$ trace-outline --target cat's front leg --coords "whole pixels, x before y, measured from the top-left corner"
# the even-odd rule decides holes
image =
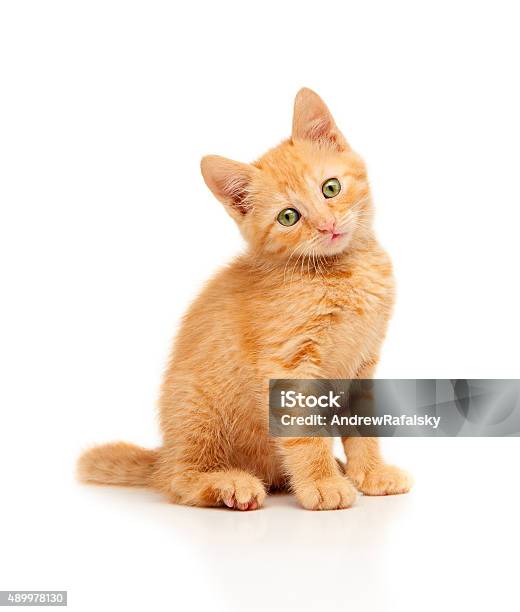
[[[347,460],[345,471],[350,480],[354,483],[357,489],[366,495],[389,495],[406,493],[410,490],[413,483],[412,477],[405,471],[395,466],[386,464],[381,457],[378,438],[368,437],[347,437],[342,439]]]
[[[289,438],[279,437],[276,442],[281,455],[284,472],[288,475],[291,489],[302,506],[310,510],[331,510],[348,508],[354,504],[356,497],[356,490],[340,468],[332,450],[332,438],[318,437],[293,437]],[[285,357],[285,363],[296,366],[292,368],[286,366],[284,371],[270,370],[265,380],[288,378],[302,380],[320,378],[322,374],[319,368],[319,347],[317,343],[311,345],[307,342],[302,344],[292,359]],[[301,360],[305,357],[310,357],[303,364]],[[268,389],[265,396],[268,397]]]
[[[347,460],[345,472],[359,491],[366,495],[389,495],[405,493],[409,491],[413,483],[413,479],[406,471],[394,466],[386,464],[381,456],[379,440],[374,437],[343,437],[342,440]],[[377,356],[363,363],[356,374],[356,378],[363,379],[368,379],[373,377],[377,361]]]
[[[307,438],[279,438],[279,445],[283,458],[285,468],[289,475],[291,487],[297,498],[303,507],[310,510],[330,510],[346,508],[352,506],[356,498],[356,491],[350,482],[341,472],[333,455],[331,439],[325,438]]]

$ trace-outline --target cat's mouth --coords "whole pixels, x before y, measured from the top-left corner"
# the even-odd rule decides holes
[[[332,232],[322,239],[321,244],[322,252],[326,255],[335,255],[343,251],[347,246],[350,241],[350,233],[343,231],[335,231]]]

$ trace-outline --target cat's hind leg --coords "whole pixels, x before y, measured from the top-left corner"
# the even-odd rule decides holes
[[[254,474],[258,473],[236,453],[237,439],[241,431],[235,432],[236,414],[241,398],[230,393],[226,403],[212,394],[212,386],[204,390],[197,385],[185,385],[182,393],[172,392],[165,386],[161,400],[161,420],[164,442],[152,481],[154,488],[164,493],[173,503],[204,507],[225,507],[242,511],[258,509],[266,498],[266,490],[262,481]],[[182,413],[172,407],[184,406]]]
[[[155,477],[155,487],[165,493],[172,502],[186,505],[206,507],[225,507],[242,511],[249,510],[254,510],[262,506],[266,496],[266,490],[261,480],[247,471],[231,468],[221,468],[213,470],[204,471],[188,464],[167,465],[163,463]]]
[[[263,504],[266,494],[264,485],[257,477],[245,471],[233,469],[210,472],[188,470],[184,471],[179,471],[175,474],[170,483],[172,499],[178,503],[189,505],[212,507],[217,506],[222,506],[238,510],[255,510]]]

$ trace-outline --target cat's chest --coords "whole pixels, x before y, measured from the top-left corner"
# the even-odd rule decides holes
[[[349,272],[331,279],[320,279],[309,283],[300,293],[297,300],[292,300],[283,314],[284,307],[278,310],[276,317],[280,321],[280,315],[285,324],[280,330],[277,350],[280,363],[301,366],[318,375],[330,377],[349,377],[359,367],[364,356],[377,353],[385,332],[393,301],[393,284],[390,279],[380,278],[373,274],[363,278],[360,274],[354,275]]]
[[[348,267],[333,270],[324,276],[318,275],[308,279],[307,286],[303,289],[308,297],[308,306],[311,310],[313,305],[318,308],[324,307],[345,313],[359,313],[361,308],[371,311],[375,311],[384,306],[393,295],[394,284],[390,261],[385,257],[374,257],[363,261],[352,262]]]
[[[346,278],[337,280],[322,287],[321,291],[316,291],[314,297],[314,305],[311,298],[308,305],[309,321],[315,317],[322,320],[330,334],[337,334],[346,333],[351,335],[357,331],[366,331],[371,327],[377,326],[380,321],[386,318],[391,308],[393,296],[393,288],[380,283],[376,285],[371,278],[364,282],[358,278],[353,280],[348,275]]]
[[[332,378],[351,377],[361,367],[364,360],[378,354],[385,334],[393,303],[393,287],[383,284],[352,282],[347,278],[344,283],[339,283],[325,293],[324,301],[328,306],[328,314],[329,324],[323,327],[322,335],[316,337],[316,344],[322,347],[320,368],[325,376]]]

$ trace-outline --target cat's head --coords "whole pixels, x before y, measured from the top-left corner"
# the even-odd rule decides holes
[[[309,89],[304,88],[298,92],[295,100],[292,133],[291,138],[283,142],[252,164],[242,163],[218,156],[207,156],[202,159],[201,168],[205,182],[238,225],[244,237],[255,252],[271,259],[286,259],[294,255],[327,257],[342,253],[370,232],[372,207],[364,162],[352,151],[325,104],[318,95]]]

